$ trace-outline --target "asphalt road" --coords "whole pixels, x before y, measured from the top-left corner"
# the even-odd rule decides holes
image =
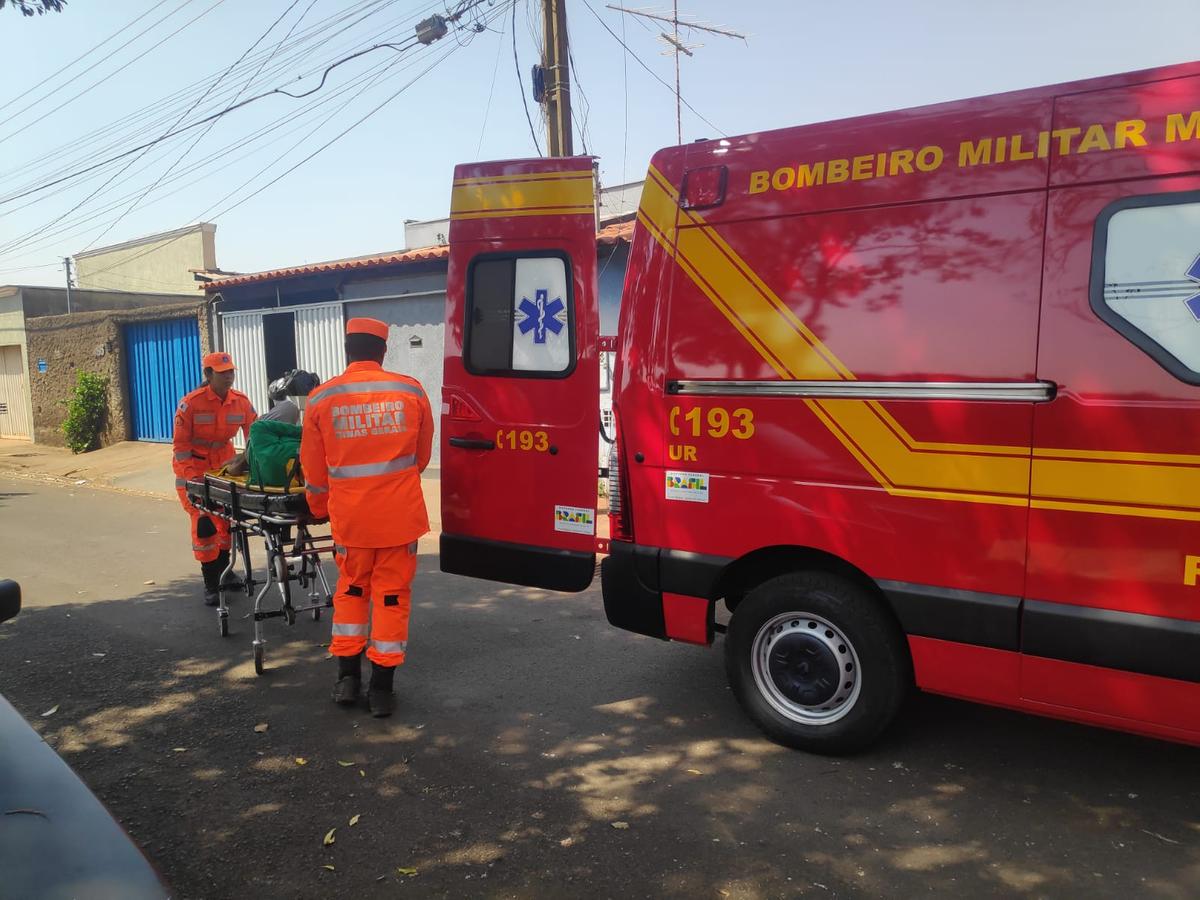
[[[0,629],[0,688],[106,803],[182,897],[479,897],[1105,896],[1196,897],[1200,892],[1200,750],[930,697],[914,696],[899,723],[872,752],[839,761],[787,751],[768,742],[742,717],[726,687],[720,651],[663,643],[613,630],[605,622],[597,590],[569,597],[441,575],[435,540],[423,545],[414,603],[409,662],[397,676],[399,715],[383,721],[329,703],[335,663],[325,657],[326,623],[269,621],[268,675],[253,675],[248,622],[235,617],[230,638],[218,636],[214,612],[202,606],[184,513],[171,502],[0,475],[0,574],[23,582],[27,608]]]

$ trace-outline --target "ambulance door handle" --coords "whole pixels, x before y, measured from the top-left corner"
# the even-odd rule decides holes
[[[451,446],[464,449],[481,450],[494,450],[496,446],[495,442],[491,439],[487,439],[456,437],[449,437],[449,443]]]

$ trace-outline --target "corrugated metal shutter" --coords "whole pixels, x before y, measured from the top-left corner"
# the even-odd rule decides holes
[[[123,328],[134,440],[167,442],[172,439],[174,413],[181,398],[200,384],[202,378],[198,322],[195,318],[130,323]]]
[[[295,308],[296,361],[299,369],[317,373],[323,382],[342,373],[345,368],[343,305],[339,302]]]
[[[241,313],[222,313],[223,349],[231,355],[236,367],[236,389],[247,395],[255,408],[260,414],[268,409],[267,384],[262,318],[263,314],[258,311]],[[245,445],[240,430],[234,442],[239,449]]]
[[[0,437],[11,438],[32,438],[32,428],[26,379],[26,372],[23,361],[22,351],[20,345],[8,345],[0,348]]]

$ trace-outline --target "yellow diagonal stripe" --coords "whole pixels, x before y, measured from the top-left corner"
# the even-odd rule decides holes
[[[807,400],[807,405],[880,486],[893,495],[1022,506],[1032,500],[1034,507],[1200,521],[1200,456],[926,442],[915,440],[879,402],[856,400]],[[698,212],[680,211],[678,193],[660,171],[650,167],[637,219],[674,259],[686,275],[783,380],[852,380],[855,376]]]

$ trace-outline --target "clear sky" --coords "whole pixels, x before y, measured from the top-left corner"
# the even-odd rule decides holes
[[[402,41],[419,18],[455,4],[410,0],[70,0],[64,13],[31,18],[0,9],[0,283],[62,284],[62,256],[199,221],[216,221],[218,264],[228,270],[251,271],[401,248],[404,220],[445,217],[455,162],[536,155],[520,96],[539,51],[540,2],[517,0],[515,18],[520,88],[514,64],[512,3],[498,0],[475,9],[479,33],[457,32],[418,53],[380,50],[333,70],[322,89],[303,101],[274,95],[224,116],[208,132],[201,126],[79,179],[11,202],[4,198],[99,162],[227,105],[245,84],[241,99],[284,85],[295,94],[316,87],[326,63],[381,40]],[[696,56],[682,59],[683,96],[711,125],[684,109],[683,141],[806,123],[1197,59],[1200,7],[1196,0],[926,0],[831,3],[814,0],[680,0],[680,16],[742,32],[747,41],[683,32]],[[599,156],[604,185],[639,180],[654,149],[675,143],[674,96],[604,29],[602,21],[660,78],[673,84],[674,64],[654,27],[605,8],[606,0],[566,0],[575,70],[576,146]],[[171,95],[227,70],[286,11],[274,29],[207,97]],[[378,112],[277,183],[249,196],[390,98]],[[544,148],[544,124],[531,102],[532,123]],[[670,1],[621,5],[664,12]]]

